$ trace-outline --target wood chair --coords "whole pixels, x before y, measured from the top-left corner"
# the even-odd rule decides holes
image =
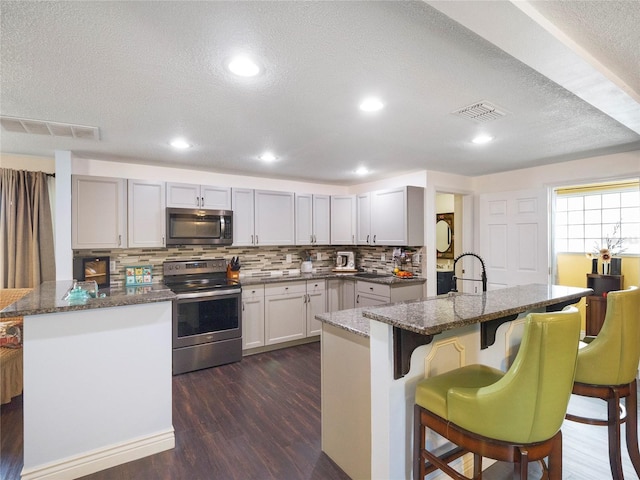
[[[573,394],[582,396],[603,399],[607,404],[607,420],[591,418],[567,413],[566,419],[577,422],[608,427],[609,461],[613,480],[624,480],[621,456],[621,424],[626,423],[626,441],[627,449],[636,473],[640,478],[640,453],[638,449],[637,410],[637,382],[636,378],[640,356],[640,289],[632,286],[626,290],[609,292],[607,296],[607,309],[604,323],[599,334],[588,343],[581,343],[578,353],[577,366]],[[620,403],[625,398],[626,416]]]
[[[451,467],[448,463],[471,451],[474,459],[473,479],[482,479],[482,456],[514,464],[514,478],[528,479],[528,462],[549,458],[548,478],[558,480],[562,479],[562,437],[560,429],[565,415],[574,379],[580,327],[580,315],[575,307],[568,307],[561,312],[528,314],[520,348],[512,366],[506,373],[484,365],[470,365],[439,375],[421,380],[417,385],[414,412],[414,439],[413,480],[423,480],[425,475],[439,469],[455,480],[465,480],[469,478]],[[426,427],[453,443],[456,447],[439,456],[426,448]]]
[[[21,394],[23,389],[23,357],[22,348],[10,348],[0,347],[0,404],[9,403],[13,397]],[[30,288],[15,288],[13,289],[4,289],[0,290],[0,310],[15,302],[33,290]],[[13,324],[22,322],[22,317],[12,317],[0,319],[0,323],[6,323]]]

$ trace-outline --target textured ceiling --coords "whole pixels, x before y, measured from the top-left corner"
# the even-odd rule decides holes
[[[508,2],[469,2],[464,14],[493,5],[511,8],[475,27],[431,2],[1,2],[1,52],[0,115],[100,127],[100,142],[0,131],[1,152],[52,157],[54,149],[73,150],[75,157],[193,168],[213,171],[346,184],[364,181],[353,172],[361,165],[372,171],[369,180],[405,172],[426,169],[474,176],[609,153],[640,149],[640,130],[631,118],[640,119],[637,59],[638,11],[637,2],[587,1],[595,18],[577,17],[569,2],[535,2],[530,5],[623,80],[621,85],[600,74],[588,86],[565,71],[556,79],[553,48],[540,49],[541,44],[556,46],[553,36]],[[265,71],[253,79],[238,79],[225,70],[224,62],[237,52],[251,53],[260,61]],[[451,112],[481,100],[493,103],[507,115],[491,122],[480,123],[454,116]],[[536,34],[519,36],[509,32],[501,42],[480,31],[487,26],[494,32],[519,20],[535,28]],[[367,115],[356,109],[361,98],[375,93],[387,104],[383,111]],[[195,145],[187,152],[175,152],[167,142],[180,134]],[[469,142],[478,132],[494,135],[496,141],[480,147]],[[266,149],[274,151],[279,160],[266,166],[255,158]],[[626,20],[611,34],[609,17]],[[527,52],[544,61],[544,69],[528,60]],[[610,97],[618,102],[609,110]],[[505,43],[519,42],[513,50]],[[590,100],[595,90],[599,100]]]

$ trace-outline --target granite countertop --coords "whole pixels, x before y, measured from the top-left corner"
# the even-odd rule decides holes
[[[316,315],[315,318],[323,322],[343,329],[360,336],[369,338],[370,326],[370,319],[363,316],[363,310],[368,307],[361,308],[358,308],[325,313]]]
[[[121,289],[100,289],[108,295],[103,298],[91,298],[81,304],[72,304],[68,301],[63,299],[68,291],[73,285],[73,281],[48,281],[43,283],[21,299],[0,311],[0,318],[62,312],[67,311],[84,310],[168,301],[176,298],[175,294],[162,284],[155,284],[147,286],[133,287],[128,287]]]
[[[359,280],[374,283],[388,285],[392,287],[396,287],[408,284],[421,284],[426,282],[426,278],[417,276],[406,279],[396,277],[390,274],[384,274],[371,278],[370,277],[364,278],[359,276],[359,274],[344,274],[332,272],[319,272],[315,273],[307,273],[280,275],[264,276],[248,276],[239,278],[242,286],[298,281],[310,281],[322,279],[336,279],[338,278],[353,281]]]
[[[386,323],[402,329],[426,335],[433,335],[448,330],[486,321],[497,319],[564,302],[577,303],[582,297],[591,293],[592,289],[542,284],[530,284],[485,292],[480,294],[450,294],[419,300],[366,308],[361,312],[364,317]]]

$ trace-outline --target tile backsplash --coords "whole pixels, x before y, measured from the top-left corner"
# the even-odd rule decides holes
[[[394,267],[393,253],[394,247],[344,246],[294,246],[272,247],[232,247],[187,246],[171,248],[100,250],[74,250],[74,257],[110,256],[110,262],[115,262],[115,269],[111,271],[111,287],[122,287],[124,283],[124,267],[134,265],[151,265],[154,284],[163,282],[162,264],[166,261],[224,258],[228,261],[235,256],[240,256],[241,276],[254,276],[269,275],[274,272],[286,274],[299,269],[305,251],[311,256],[314,270],[318,272],[329,272],[334,267],[336,251],[354,251],[356,256],[356,264],[359,269],[381,273],[390,273]],[[415,252],[412,263],[404,264],[403,268],[412,271],[417,275],[421,274],[422,247],[411,248]],[[287,262],[287,255],[291,255],[291,261]],[[322,259],[317,260],[318,253]],[[385,260],[381,260],[384,254]]]

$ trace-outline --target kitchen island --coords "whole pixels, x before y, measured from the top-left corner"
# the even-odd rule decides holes
[[[24,456],[23,479],[48,478],[75,478],[175,447],[172,417],[171,329],[173,292],[160,285],[137,287],[108,291],[108,296],[77,303],[64,300],[72,281],[45,282],[19,301],[0,311],[0,317],[24,316]]]
[[[412,458],[412,415],[416,383],[421,379],[469,364],[483,363],[506,371],[517,352],[523,330],[524,316],[531,311],[557,310],[574,303],[590,293],[590,289],[535,284],[513,287],[476,294],[454,294],[382,306],[327,313],[315,317],[323,323],[322,338],[322,449],[353,478],[368,478],[396,480],[411,478]]]

